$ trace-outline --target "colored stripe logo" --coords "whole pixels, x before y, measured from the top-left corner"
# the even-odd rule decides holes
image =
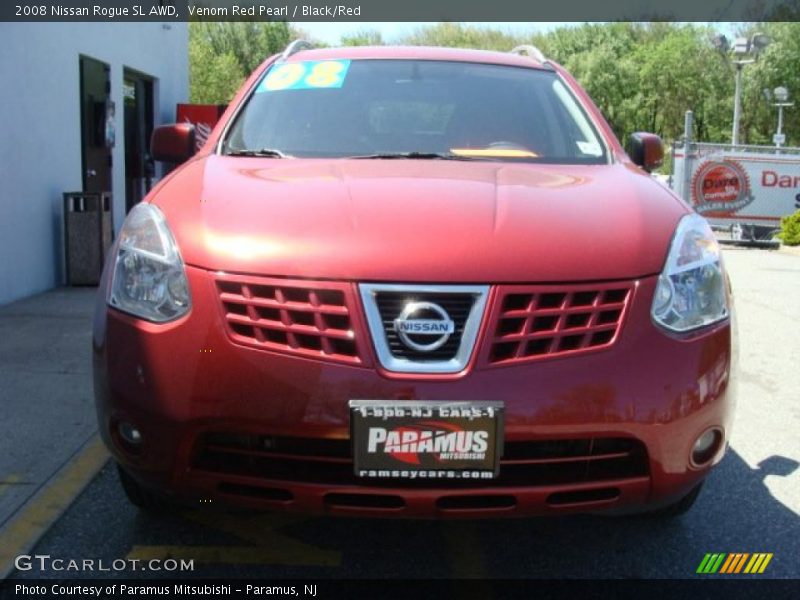
[[[763,574],[767,566],[773,557],[773,553],[707,553],[696,570],[697,574]]]

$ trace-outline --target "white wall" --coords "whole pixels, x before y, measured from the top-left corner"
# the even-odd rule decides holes
[[[0,23],[0,203],[0,304],[63,284],[62,192],[82,190],[81,155],[79,57],[84,55],[111,65],[111,98],[116,104],[116,144],[113,150],[113,192],[115,225],[117,231],[124,217],[125,189],[123,69],[130,68],[155,78],[154,93],[156,125],[174,121],[176,103],[188,101],[188,29],[186,23],[51,23]]]

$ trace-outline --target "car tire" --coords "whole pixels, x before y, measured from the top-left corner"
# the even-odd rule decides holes
[[[703,482],[699,482],[690,492],[674,503],[645,514],[649,517],[663,519],[675,518],[681,516],[689,511],[696,501],[703,487]]]
[[[131,503],[141,510],[153,513],[161,513],[170,512],[175,508],[174,504],[164,497],[144,487],[139,483],[129,474],[125,470],[121,465],[117,464],[117,471],[121,485],[126,496]]]

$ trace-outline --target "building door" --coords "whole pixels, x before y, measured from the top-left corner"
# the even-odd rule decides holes
[[[106,64],[87,57],[80,57],[81,142],[82,148],[82,173],[83,191],[88,192],[111,192],[112,171],[113,123],[114,104],[110,101],[110,67]]]
[[[149,153],[149,142],[154,125],[153,94],[153,79],[143,74],[125,68],[123,85],[124,105],[125,148],[126,212],[130,211],[133,206],[140,202],[151,186],[154,169],[154,165]]]

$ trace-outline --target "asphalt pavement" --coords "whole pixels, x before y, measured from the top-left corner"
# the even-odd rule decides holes
[[[9,559],[29,547],[50,524],[55,521],[106,460],[107,454],[96,442],[96,420],[93,402],[90,359],[91,317],[96,292],[95,288],[64,288],[38,295],[0,308],[0,405],[2,412],[0,423],[0,580],[10,567]]]
[[[573,516],[550,519],[454,521],[363,520],[221,510],[212,506],[157,516],[140,513],[126,501],[111,465],[106,465],[29,553],[65,559],[94,560],[94,569],[87,572],[33,568],[14,572],[13,578],[86,577],[117,578],[175,576],[197,577],[322,578],[692,578],[705,553],[774,553],[763,577],[800,578],[800,447],[798,443],[800,372],[796,362],[800,333],[800,256],[782,252],[729,248],[724,255],[735,289],[740,341],[739,401],[729,454],[709,478],[694,508],[681,519],[661,521],[638,517]],[[60,395],[45,394],[51,403],[75,402],[74,447],[92,431],[85,421],[87,383],[76,381],[89,372],[75,355],[75,382]],[[41,360],[34,352],[13,358],[0,349],[0,374],[13,373]],[[37,462],[19,447],[12,458],[0,463],[0,478],[26,471],[20,466]],[[193,569],[178,573],[163,569],[165,560],[192,561]],[[18,382],[15,394],[30,397],[31,391]],[[6,392],[13,406],[24,408],[24,401]],[[24,443],[26,435],[18,434],[14,443]]]

